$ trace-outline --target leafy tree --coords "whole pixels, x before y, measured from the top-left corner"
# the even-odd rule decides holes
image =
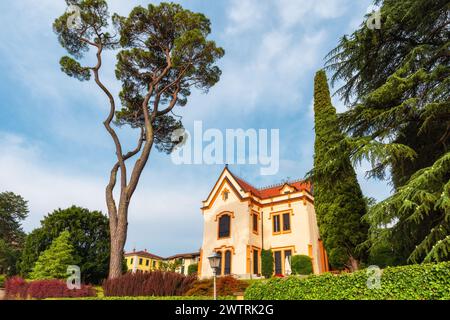
[[[76,263],[76,261],[73,256],[73,247],[70,243],[71,234],[67,231],[63,231],[51,244],[50,248],[41,253],[29,277],[34,280],[49,279],[64,279],[68,277],[67,271],[67,267]]]
[[[360,261],[364,258],[364,253],[356,248],[367,239],[368,225],[361,221],[366,212],[366,202],[359,185],[353,168],[346,152],[335,154],[330,159],[328,150],[337,146],[345,139],[344,135],[340,132],[337,119],[336,111],[332,104],[325,72],[322,70],[316,73],[314,95],[315,129],[316,138],[315,143],[314,166],[314,183],[315,205],[320,233],[329,256],[330,264],[335,268],[346,266],[352,270],[358,269]]]
[[[262,275],[266,278],[270,278],[273,276],[274,272],[274,261],[273,254],[272,250],[262,250],[261,255],[261,271]]]
[[[20,250],[12,246],[2,239],[0,239],[0,274],[6,274],[10,276],[17,274],[16,264],[20,257]]]
[[[308,275],[313,273],[313,270],[312,261],[310,257],[305,255],[296,255],[291,258],[291,266],[293,274],[302,275]]]
[[[162,261],[159,263],[159,267],[158,269],[162,271],[172,272],[176,272],[182,265],[182,263],[181,259],[176,259],[176,260],[172,262],[168,261]]]
[[[395,252],[399,253],[403,260],[413,262],[447,259],[450,247],[448,240],[449,203],[448,196],[448,171],[445,173],[450,135],[450,93],[449,89],[450,77],[449,33],[448,29],[450,4],[447,0],[430,1],[426,0],[379,0],[375,3],[381,5],[382,26],[380,30],[370,30],[364,24],[350,36],[344,36],[337,47],[328,56],[327,67],[334,72],[333,82],[339,81],[345,84],[336,91],[350,107],[340,118],[341,125],[353,138],[346,143],[351,147],[351,157],[356,162],[367,159],[373,164],[368,176],[384,179],[389,169],[395,195],[373,207],[368,217],[371,224],[372,239],[376,242],[393,244]],[[386,232],[378,233],[383,226]],[[412,186],[420,188],[413,190]]]
[[[41,227],[36,229],[27,236],[20,264],[20,270],[22,275],[26,276],[32,269],[42,252],[48,249],[53,241],[64,231],[70,231],[70,243],[73,248],[73,256],[80,267],[82,275],[82,280],[87,283],[99,283],[107,277],[108,272],[109,260],[110,242],[109,237],[108,218],[99,211],[91,211],[79,207],[73,206],[64,210],[59,209],[46,216],[41,222]]]
[[[21,223],[28,215],[28,207],[27,202],[22,197],[11,192],[4,192],[0,194],[0,239],[3,239],[7,244],[18,246],[23,241],[24,233],[21,227]]]
[[[13,275],[17,273],[16,266],[23,244],[25,236],[20,223],[28,216],[28,207],[27,202],[22,197],[11,192],[4,192],[0,194],[0,274],[5,272],[9,275]]]
[[[116,31],[111,31],[107,2],[103,0],[66,0],[67,4],[76,5],[80,11],[80,18],[75,25],[70,23],[74,14],[65,13],[55,21],[53,26],[61,44],[72,57],[62,57],[60,69],[68,75],[82,81],[89,80],[93,76],[96,84],[108,99],[110,110],[104,125],[114,143],[117,161],[111,170],[109,182],[106,188],[106,199],[110,221],[111,244],[110,279],[121,275],[122,256],[127,234],[128,216],[128,208],[154,144],[159,151],[170,152],[179,141],[172,141],[171,137],[174,130],[182,128],[182,122],[170,114],[176,106],[185,106],[192,89],[196,88],[206,92],[219,81],[221,71],[214,63],[224,55],[224,50],[216,46],[215,42],[207,40],[211,30],[210,21],[202,14],[183,9],[180,5],[171,3],[151,4],[146,8],[140,6],[133,9],[127,18],[116,14],[111,18]],[[100,75],[103,53],[111,49],[121,49],[117,56],[116,75],[122,86],[120,97],[122,108],[118,110],[115,97],[102,81]],[[119,126],[128,125],[139,130],[137,147],[129,153],[125,152],[113,123]],[[93,66],[82,66],[79,61],[91,48],[96,52],[97,65]],[[119,199],[117,203],[114,195],[114,189],[118,180],[120,185]],[[138,157],[133,166],[129,168],[126,161],[136,156]]]
[[[198,263],[194,264],[192,264],[188,266],[188,275],[193,275],[198,273]]]

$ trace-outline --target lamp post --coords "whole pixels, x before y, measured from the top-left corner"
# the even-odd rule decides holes
[[[213,269],[213,277],[214,295],[214,300],[217,300],[216,280],[217,273],[217,269],[219,268],[221,260],[221,256],[216,252],[215,252],[210,256],[208,258],[211,268]]]

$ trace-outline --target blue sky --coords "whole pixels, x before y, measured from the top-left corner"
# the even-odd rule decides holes
[[[0,119],[0,191],[9,190],[20,194],[29,200],[30,215],[23,225],[27,232],[37,227],[43,216],[57,208],[65,208],[74,204],[105,212],[104,189],[109,171],[114,161],[113,145],[102,126],[108,107],[107,101],[92,83],[79,83],[60,72],[58,62],[64,51],[59,45],[51,27],[53,22],[66,8],[64,0],[20,0],[0,2]],[[177,110],[189,130],[195,121],[202,120],[204,128],[233,129],[280,129],[280,170],[276,176],[259,176],[259,166],[230,166],[233,171],[256,186],[263,186],[279,182],[287,178],[301,178],[312,166],[314,138],[312,104],[314,73],[323,66],[325,56],[337,43],[341,36],[352,32],[363,20],[371,1],[365,0],[214,0],[178,1],[187,8],[206,14],[212,21],[212,38],[227,51],[220,63],[223,74],[222,79],[208,94],[194,93],[185,108]],[[222,169],[220,165],[174,165],[169,156],[153,151],[131,206],[127,249],[147,249],[162,256],[198,250],[201,245],[202,231],[201,201],[205,199]],[[361,185],[365,194],[381,200],[388,195],[391,188],[383,182],[364,179],[364,171],[369,167],[365,164],[357,169]],[[108,53],[102,72],[103,81],[116,93],[121,89],[114,77],[114,53]],[[135,5],[146,5],[150,1],[129,1],[109,0],[111,11],[125,16]],[[134,140],[136,133],[129,130],[121,130],[120,135],[127,145]],[[345,106],[335,97],[334,104],[339,111],[345,111]]]

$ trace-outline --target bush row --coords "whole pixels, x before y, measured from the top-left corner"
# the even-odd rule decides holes
[[[6,295],[8,299],[35,299],[58,298],[68,298],[91,297],[96,297],[96,292],[92,287],[87,285],[82,285],[80,289],[76,289],[72,290],[68,289],[66,282],[59,280],[41,280],[28,282],[19,277],[14,277],[6,280],[5,287]]]
[[[305,279],[301,279],[295,276],[283,279],[273,279],[253,283],[246,291],[245,298],[249,300],[265,300],[269,299],[282,300],[398,300],[427,300],[450,299],[450,262],[416,265],[386,268],[382,271],[379,284],[377,282],[374,273],[367,270],[363,270],[353,273],[337,275],[327,274],[311,276]]]
[[[0,275],[0,288],[4,288],[5,283],[6,279],[6,276],[4,275]]]
[[[235,293],[240,292],[244,292],[249,285],[247,282],[239,280],[231,276],[226,276],[217,278],[217,296],[231,296]],[[192,288],[185,294],[188,296],[213,296],[213,279],[206,279],[204,280],[199,280],[194,283]]]
[[[89,297],[77,299],[78,300],[171,300],[188,301],[211,300],[213,299],[212,296],[167,296],[163,297],[147,296],[137,297],[131,296],[133,297],[127,296],[129,297]],[[236,297],[232,296],[219,296],[217,300],[236,300]],[[71,300],[69,299],[57,299],[60,300]],[[53,299],[48,299],[51,300]]]
[[[140,272],[132,273],[128,273],[114,279],[106,279],[103,284],[104,295],[108,297],[114,296],[116,297],[135,296],[182,296],[191,288],[196,278],[195,276],[186,276],[173,272],[154,271],[145,273]]]

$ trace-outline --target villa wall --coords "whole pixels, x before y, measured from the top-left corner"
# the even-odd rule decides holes
[[[261,249],[283,250],[291,250],[293,255],[306,255],[311,257],[313,265],[313,271],[317,274],[327,271],[326,255],[321,244],[312,195],[307,192],[291,188],[287,185],[279,191],[275,190],[275,195],[264,199],[255,198],[248,190],[248,186],[241,187],[233,175],[225,170],[208,197],[203,203],[202,213],[204,220],[204,227],[203,242],[199,267],[199,277],[204,278],[212,277],[213,273],[210,267],[207,257],[219,250],[232,250],[231,273],[240,277],[248,278],[253,275],[254,268],[253,264],[254,251],[258,252],[260,261]],[[290,213],[291,231],[273,234],[273,214]],[[218,239],[218,215],[228,211],[231,215],[231,237],[224,239]],[[258,233],[253,232],[252,213],[258,214]],[[225,190],[229,191],[228,199],[224,199],[222,195]],[[261,273],[261,261],[257,270]],[[285,187],[290,193],[284,195]]]

